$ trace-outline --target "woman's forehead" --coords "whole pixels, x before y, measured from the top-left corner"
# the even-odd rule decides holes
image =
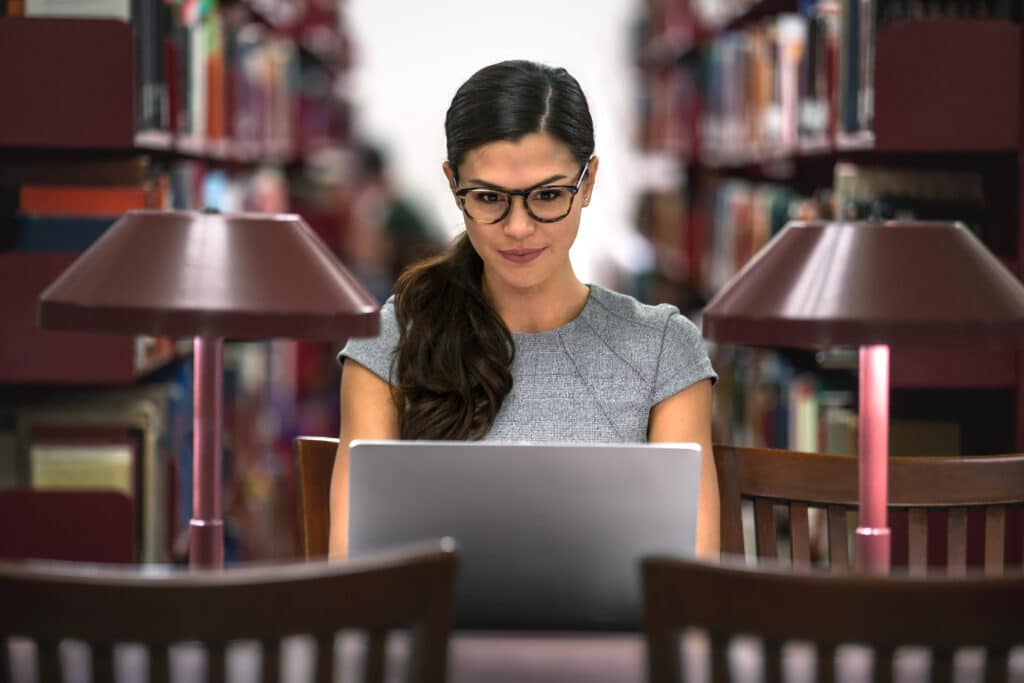
[[[578,172],[578,164],[567,146],[549,135],[541,133],[532,133],[516,141],[496,141],[471,150],[466,156],[458,170],[460,179],[477,179],[508,187],[515,187],[524,183],[529,185],[559,174],[568,178]]]

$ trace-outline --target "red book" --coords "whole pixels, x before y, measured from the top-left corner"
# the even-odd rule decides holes
[[[130,210],[149,208],[149,198],[145,189],[130,187],[100,187],[25,185],[20,188],[19,209],[22,214],[64,216],[117,217]]]

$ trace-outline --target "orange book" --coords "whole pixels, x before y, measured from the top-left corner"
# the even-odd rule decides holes
[[[149,204],[146,190],[142,188],[126,187],[98,187],[23,185],[20,189],[19,210],[22,214],[60,216],[117,217],[129,210],[147,208]]]

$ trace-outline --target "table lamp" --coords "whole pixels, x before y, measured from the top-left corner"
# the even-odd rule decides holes
[[[855,534],[859,569],[886,573],[889,569],[890,543],[887,513],[889,378],[889,346],[922,347],[951,346],[996,347],[1024,347],[1024,287],[967,228],[959,223],[894,221],[874,223],[791,222],[713,297],[703,312],[704,337],[717,342],[754,346],[820,349],[841,346],[859,346],[859,493],[860,522]]]
[[[286,214],[222,214],[201,211],[130,211],[120,218],[39,297],[38,323],[45,328],[194,338],[194,431],[193,514],[189,531],[189,562],[192,567],[223,567],[223,524],[221,516],[221,454],[222,349],[223,339],[249,340],[286,337],[339,343],[351,336],[375,336],[379,329],[379,307],[299,216]]]

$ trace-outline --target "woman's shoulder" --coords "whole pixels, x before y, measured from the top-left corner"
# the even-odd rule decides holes
[[[362,364],[384,380],[390,382],[391,360],[394,349],[398,342],[399,337],[397,320],[394,307],[394,297],[390,296],[381,306],[379,330],[377,336],[360,338],[349,338],[337,357],[340,363],[346,358],[350,358]]]
[[[642,303],[632,296],[605,288],[599,285],[591,285],[592,320],[611,330],[632,328],[636,331],[644,330],[660,336],[665,330],[667,323],[675,316],[682,317],[678,308],[674,305],[663,303],[654,305]]]

